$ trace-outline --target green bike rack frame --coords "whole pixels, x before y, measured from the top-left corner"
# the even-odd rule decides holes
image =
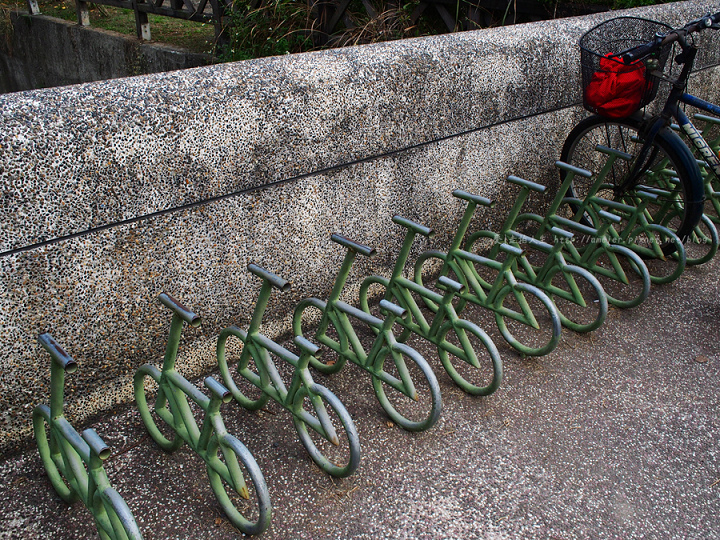
[[[338,373],[349,360],[370,374],[377,399],[392,421],[408,431],[423,431],[433,426],[440,416],[442,404],[439,386],[434,373],[423,357],[416,350],[397,340],[392,330],[394,322],[406,316],[406,310],[386,300],[381,300],[380,309],[385,316],[384,320],[341,301],[340,297],[357,254],[373,256],[376,250],[334,233],[330,239],[346,248],[346,253],[327,302],[317,298],[305,298],[295,308],[293,319],[294,335],[303,336],[303,316],[307,309],[319,310],[322,314],[314,336],[317,342],[338,354],[334,365],[310,357],[310,365],[326,374]],[[411,404],[419,400],[419,395],[407,366],[406,359],[416,367],[425,381],[430,401],[428,411],[411,418],[398,400],[404,400]],[[365,350],[352,322],[365,324],[376,334],[369,351]],[[391,368],[385,369],[386,362],[392,363]]]
[[[455,295],[463,290],[463,285],[444,276],[440,278],[445,293],[441,295],[404,277],[403,273],[415,236],[419,234],[430,238],[435,234],[431,229],[396,215],[392,221],[408,229],[390,279],[379,276],[369,276],[363,282],[360,289],[360,303],[363,310],[370,314],[368,295],[370,288],[373,284],[378,284],[385,288],[384,298],[394,302],[406,310],[406,316],[396,321],[407,329],[398,336],[399,341],[404,342],[413,333],[432,343],[437,347],[439,357],[450,378],[464,391],[473,395],[489,395],[498,388],[502,380],[502,361],[495,345],[491,339],[482,329],[472,322],[459,318],[452,302]],[[481,363],[476,350],[468,336],[474,336],[489,356],[491,375],[489,379],[480,373],[488,370]],[[414,298],[413,294],[434,302],[438,307],[431,321],[427,320]],[[452,361],[453,356],[462,364],[458,370]],[[447,339],[451,333],[455,336],[451,341]],[[465,366],[470,366],[470,377]]]
[[[651,282],[658,284],[671,282],[678,278],[686,267],[686,256],[683,244],[679,237],[667,227],[651,221],[650,214],[647,210],[649,204],[656,203],[660,200],[671,200],[670,193],[659,189],[639,186],[633,191],[631,204],[599,197],[597,193],[604,187],[605,173],[610,170],[615,159],[630,159],[630,155],[598,145],[597,150],[608,155],[607,163],[595,178],[583,201],[561,196],[566,192],[560,191],[548,210],[548,215],[552,221],[562,205],[566,204],[575,211],[574,220],[579,222],[584,218],[594,223],[598,221],[594,216],[603,209],[621,217],[622,222],[605,229],[605,235],[610,242],[627,247],[649,262],[650,260],[665,261],[672,271],[664,274],[654,274],[649,267]],[[561,162],[556,162],[556,166],[563,171],[565,178],[562,186],[569,185],[575,175],[581,175],[591,179],[592,173]],[[675,246],[670,255],[666,256],[663,245],[671,243]],[[654,212],[655,216],[666,215],[666,211]]]
[[[173,452],[185,443],[204,461],[212,489],[225,514],[233,525],[245,534],[258,534],[266,530],[271,520],[271,510],[269,493],[260,468],[249,450],[235,437],[227,432],[220,411],[221,404],[231,402],[232,396],[226,388],[212,377],[208,377],[203,381],[210,393],[209,397],[179,374],[175,368],[180,339],[184,322],[197,328],[202,319],[166,293],[161,293],[158,300],[173,312],[162,370],[146,363],[136,371],[134,378],[134,393],[140,414],[151,437],[165,452]],[[236,494],[254,504],[257,498],[257,512],[249,518],[238,510],[227,491],[228,487]],[[152,411],[148,405],[145,386],[147,376],[159,386]],[[199,429],[189,404],[188,397],[205,413],[202,429]],[[174,434],[168,439],[156,423],[155,416]],[[244,466],[254,488],[254,495],[249,489],[240,465]]]
[[[532,284],[519,282],[515,276],[518,261],[524,257],[524,250],[506,243],[499,243],[499,250],[505,255],[502,261],[481,256],[460,248],[477,206],[481,205],[491,207],[494,203],[488,199],[456,190],[455,195],[465,199],[468,203],[447,253],[437,250],[428,250],[420,255],[415,264],[414,279],[417,284],[423,285],[423,266],[426,261],[436,259],[442,262],[440,277],[447,276],[452,272],[463,287],[456,295],[455,309],[459,314],[469,302],[494,312],[496,323],[502,336],[511,346],[524,355],[537,356],[548,354],[557,346],[561,333],[561,321],[555,305],[545,293]],[[548,336],[518,336],[519,330],[510,330],[508,322],[518,323],[518,327],[541,331],[541,325],[525,295],[535,298],[547,316],[545,329],[550,331]],[[479,276],[478,268],[485,268],[494,273],[494,280],[488,281]],[[423,296],[425,305],[434,312],[439,309],[439,304]],[[518,305],[509,307],[504,302],[512,298]],[[442,283],[435,286],[442,291]]]
[[[485,230],[478,231],[470,235],[465,244],[465,251],[473,252],[476,242],[483,238],[492,240],[492,245],[485,256],[493,260],[500,255],[502,243],[506,242],[520,248],[521,244],[543,254],[544,262],[539,266],[534,266],[525,254],[518,259],[515,276],[519,280],[533,285],[546,293],[554,303],[563,326],[578,332],[588,332],[599,328],[607,316],[608,300],[601,284],[589,271],[576,265],[568,264],[563,255],[563,247],[574,238],[572,233],[555,227],[551,229],[552,237],[555,241],[551,244],[522,234],[513,230],[513,224],[530,191],[544,192],[545,187],[511,175],[508,180],[520,185],[522,189],[516,201],[499,233]],[[588,322],[575,320],[567,309],[561,310],[558,304],[561,299],[580,308],[586,308],[591,305],[590,311],[597,308],[595,316]],[[481,198],[460,190],[454,190],[453,195],[468,202],[468,212],[483,202]],[[577,283],[578,279],[584,281],[593,292],[592,298],[585,299]]]
[[[530,224],[535,227],[533,237],[541,241],[548,237],[562,241],[563,255],[569,258],[570,263],[586,270],[597,278],[605,280],[605,284],[613,284],[613,296],[604,288],[608,302],[616,307],[634,307],[643,302],[650,293],[650,274],[645,264],[639,256],[627,247],[611,242],[609,229],[622,221],[620,217],[605,211],[598,211],[592,226],[560,216],[557,211],[564,204],[573,204],[571,199],[564,197],[576,173],[587,178],[592,176],[590,172],[556,161],[556,166],[565,172],[564,180],[544,217],[533,213],[520,213],[527,197],[531,191],[545,193],[545,186],[513,176],[508,176],[508,182],[518,185],[521,189],[514,205],[501,228],[500,237],[507,235],[511,230],[520,231]],[[639,291],[630,291],[631,297],[614,292],[615,287],[625,290],[630,289],[630,279],[627,273],[635,273],[639,279]],[[577,246],[572,242],[563,241],[558,229],[574,234],[573,239],[578,237],[591,240],[582,246]],[[612,163],[623,153],[610,151],[609,158],[598,177],[604,177],[612,167]],[[480,232],[470,236],[467,242],[468,248],[485,233]]]
[[[352,418],[340,400],[328,389],[314,382],[308,367],[311,359],[315,359],[320,349],[304,337],[296,336],[294,342],[301,354],[297,355],[271,340],[259,332],[263,316],[272,292],[272,287],[286,292],[291,285],[285,280],[253,263],[247,267],[251,272],[262,279],[262,284],[249,327],[247,331],[234,326],[224,329],[220,334],[217,346],[217,359],[222,378],[235,400],[246,409],[256,410],[264,406],[270,397],[291,413],[299,438],[316,464],[323,470],[336,477],[347,477],[357,469],[360,459],[360,447],[359,438]],[[226,344],[229,337],[235,337],[244,344],[237,365],[237,373],[264,393],[258,398],[254,399],[245,396],[233,380],[226,357]],[[308,428],[317,433],[325,440],[336,446],[340,446],[337,431],[327,411],[329,406],[345,433],[347,455],[340,456],[348,463],[335,463],[341,457],[328,458],[309,435]],[[289,389],[286,387],[271,357],[277,357],[295,367]],[[305,409],[306,397],[312,408],[312,412]],[[251,370],[249,364],[253,359],[257,372]]]
[[[40,405],[35,408],[32,415],[34,432],[41,458],[51,483],[58,494],[65,502],[72,503],[81,499],[93,516],[100,538],[114,540],[138,539],[142,537],[131,511],[123,499],[111,485],[102,464],[111,454],[110,449],[93,429],[85,429],[80,436],[65,417],[63,412],[65,374],[76,372],[77,364],[48,333],[39,336],[38,342],[51,356],[51,389],[50,406]]]

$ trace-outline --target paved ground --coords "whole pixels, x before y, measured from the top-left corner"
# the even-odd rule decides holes
[[[242,412],[232,404],[223,409],[229,429],[250,448],[264,472],[274,504],[273,524],[263,538],[536,538],[540,539],[601,538],[716,538],[720,536],[720,346],[720,258],[703,267],[690,269],[674,284],[654,287],[649,299],[639,308],[621,311],[612,309],[606,325],[591,335],[566,334],[556,352],[538,359],[520,358],[493,333],[505,363],[505,380],[500,390],[488,398],[469,398],[453,386],[429,347],[423,349],[438,375],[444,400],[443,416],[434,429],[422,434],[407,433],[388,422],[373,395],[368,378],[352,365],[333,377],[315,376],[341,398],[356,420],[364,454],[358,472],[346,480],[334,480],[318,470],[296,438],[289,416],[274,405],[259,413]],[[112,482],[131,507],[146,539],[241,537],[225,520],[213,496],[200,461],[186,448],[168,456],[149,439],[134,406],[116,410],[91,423],[116,452],[105,465]],[[33,445],[21,454],[5,457],[0,465],[0,538],[96,538],[89,512],[79,503],[68,508],[52,491]],[[492,321],[484,318],[480,324],[490,332]]]

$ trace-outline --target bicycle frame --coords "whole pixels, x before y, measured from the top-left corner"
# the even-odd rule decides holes
[[[291,413],[296,420],[308,426],[334,445],[339,445],[339,438],[321,399],[330,391],[315,383],[308,368],[310,361],[315,358],[320,349],[305,338],[296,335],[294,342],[301,352],[300,357],[258,332],[273,288],[286,292],[290,286],[289,282],[251,263],[247,268],[263,281],[248,330],[243,330],[235,326],[228,327],[221,332],[217,344],[217,356],[219,368],[224,382],[237,402],[247,409],[254,410],[261,409],[270,397]],[[226,341],[232,336],[239,338],[243,344],[237,370],[240,375],[262,391],[264,396],[256,400],[250,400],[239,390],[230,373],[226,358]],[[349,423],[347,430],[351,456],[347,467],[332,467],[323,459],[319,466],[334,476],[343,477],[348,476],[356,470],[360,460],[360,447],[357,432],[350,416],[343,405],[332,395],[333,404],[342,408],[342,419]],[[290,364],[295,368],[289,388],[284,383],[278,372],[271,355],[275,356]],[[309,398],[317,417],[304,410],[303,401],[306,395]],[[258,373],[248,367],[250,360],[254,360]],[[317,461],[312,451],[313,459]]]
[[[200,317],[190,311],[166,293],[161,293],[158,300],[173,312],[167,345],[161,371],[151,364],[142,365],[136,372],[134,378],[134,388],[136,401],[144,422],[153,439],[167,452],[174,451],[185,442],[205,463],[213,490],[231,522],[246,534],[257,534],[268,528],[271,518],[269,496],[262,474],[252,455],[242,443],[227,432],[220,411],[221,404],[230,402],[232,396],[228,389],[211,377],[204,379],[205,386],[210,392],[210,398],[178,373],[175,367],[180,339],[184,322],[194,327],[200,326]],[[237,460],[239,456],[253,479],[258,499],[259,517],[256,523],[249,523],[234,507],[227,497],[218,494],[224,493],[223,480],[242,498],[249,499],[250,493]],[[167,440],[154,423],[145,397],[144,379],[147,375],[158,383],[158,391],[153,410],[176,433],[173,440]],[[188,397],[205,412],[202,428],[199,428],[189,404]],[[218,452],[222,453],[225,463],[218,458]]]
[[[381,301],[381,309],[387,317],[383,320],[339,300],[357,253],[370,257],[375,254],[375,250],[334,233],[330,238],[346,248],[346,253],[327,302],[316,298],[307,298],[297,305],[293,318],[293,330],[296,336],[303,336],[302,317],[304,310],[309,307],[317,308],[322,314],[320,322],[314,336],[316,340],[336,353],[339,359],[332,365],[324,364],[316,358],[310,358],[310,365],[324,373],[331,374],[340,371],[348,360],[360,367],[371,375],[375,391],[382,406],[395,422],[404,428],[413,431],[425,430],[435,424],[440,414],[441,406],[439,386],[435,377],[422,356],[409,346],[398,342],[392,330],[393,324],[406,315],[406,310],[386,300]],[[413,400],[418,401],[418,394],[401,355],[405,355],[424,369],[433,397],[432,410],[426,421],[416,423],[403,420],[402,416],[395,416],[386,398],[381,397],[380,382],[384,383]],[[369,326],[376,335],[370,350],[366,352],[352,323],[351,318]],[[383,369],[384,360],[389,354],[392,358],[398,372],[399,379]],[[337,333],[338,341],[327,334],[331,325]]]
[[[503,337],[513,348],[526,355],[537,356],[547,354],[557,346],[561,332],[561,324],[558,312],[551,300],[539,289],[532,285],[518,282],[514,274],[519,260],[523,257],[524,253],[520,248],[503,243],[498,248],[507,255],[502,262],[474,254],[460,248],[477,205],[492,206],[494,203],[488,199],[457,190],[452,194],[466,200],[468,204],[447,253],[434,250],[423,253],[416,263],[414,279],[418,284],[422,284],[422,265],[429,257],[436,257],[444,261],[439,276],[447,276],[452,270],[465,287],[455,294],[460,300],[455,308],[459,314],[469,302],[494,311],[497,326]],[[536,348],[527,346],[514,337],[508,330],[504,317],[539,331],[540,326],[525,297],[526,293],[537,297],[543,304],[550,316],[552,338],[544,345]],[[480,277],[475,264],[495,271],[495,278],[491,283]],[[519,307],[518,311],[503,306],[503,302],[509,293],[513,295]],[[438,310],[438,305],[425,299],[426,305],[434,311]]]
[[[666,227],[650,221],[646,210],[649,204],[663,200],[665,204],[660,204],[661,208],[668,205],[668,201],[672,200],[670,192],[652,187],[638,185],[632,194],[627,194],[625,198],[632,198],[634,204],[626,204],[597,196],[604,183],[604,172],[610,170],[615,159],[628,159],[630,155],[598,145],[597,150],[608,155],[607,163],[595,179],[582,202],[572,201],[575,212],[575,221],[580,221],[587,211],[596,214],[607,207],[625,223],[617,222],[612,226],[604,227],[602,233],[611,243],[623,245],[644,258],[664,261],[671,257],[676,268],[670,274],[663,276],[650,276],[652,283],[668,283],[678,278],[684,270],[686,263],[685,249],[680,239]],[[566,172],[566,181],[568,186],[575,174],[586,175],[590,174],[558,161],[557,166]],[[663,242],[656,237],[663,236],[671,239],[675,247],[671,255],[666,255],[663,250]],[[646,236],[649,246],[642,246],[636,241],[639,236]],[[553,204],[551,208],[553,214],[560,205]],[[567,203],[571,199],[563,198],[560,203]],[[563,194],[564,183],[558,194]]]
[[[111,486],[102,464],[111,454],[110,449],[93,429],[85,429],[81,436],[65,418],[63,410],[65,373],[73,373],[77,368],[77,364],[48,333],[38,337],[38,342],[51,355],[51,389],[50,406],[40,405],[33,410],[33,425],[40,455],[52,485],[63,500],[70,503],[80,499],[92,514],[101,539],[126,539],[141,540],[142,536],[131,512],[124,500]],[[48,425],[50,436],[48,440],[44,424]]]
[[[629,280],[619,260],[618,255],[630,258],[642,278],[643,286],[641,294],[632,302],[617,299],[607,295],[608,302],[618,307],[634,307],[646,299],[649,294],[650,284],[649,272],[642,260],[626,247],[610,243],[609,232],[613,225],[621,221],[620,217],[605,211],[597,212],[594,222],[597,228],[578,223],[583,213],[579,209],[583,202],[577,201],[575,213],[576,222],[558,215],[558,211],[563,204],[573,204],[573,200],[564,196],[576,175],[589,178],[593,175],[589,172],[558,161],[555,165],[564,172],[563,182],[544,216],[532,213],[519,214],[529,191],[545,193],[545,186],[513,176],[508,177],[508,181],[521,186],[522,190],[502,227],[501,235],[514,236],[510,232],[520,223],[525,220],[536,222],[538,226],[534,238],[539,241],[547,234],[551,234],[558,245],[558,236],[564,253],[568,255],[572,264],[584,269],[595,275],[610,279],[624,285],[629,285]],[[595,179],[599,186],[613,166],[615,160],[621,158],[630,158],[629,154],[603,147],[597,147],[609,157]],[[567,235],[571,232],[593,240],[580,251],[571,241],[567,241]],[[610,267],[597,264],[598,257],[603,254],[609,258]],[[469,246],[483,233],[476,233],[468,239]]]
[[[673,125],[673,127],[687,135],[695,146],[702,157],[698,162],[704,181],[706,199],[709,200],[715,211],[714,215],[705,213],[714,224],[720,224],[720,192],[715,190],[713,179],[720,181],[720,156],[718,152],[720,148],[720,134],[714,139],[708,141],[707,134],[713,126],[720,126],[720,118],[713,117],[694,113],[693,118],[705,123],[703,130],[697,130],[693,124],[688,121],[681,129],[681,125]],[[683,102],[716,115],[720,116],[720,107],[695,97],[684,93],[681,98]],[[705,142],[709,148],[701,148],[696,145],[704,145]],[[695,135],[699,131],[699,136]]]
[[[696,47],[688,43],[685,37],[678,34],[677,42],[683,50],[679,57],[683,66],[681,72],[675,81],[669,80],[659,75],[661,79],[671,83],[671,90],[661,113],[655,120],[648,123],[645,132],[645,142],[630,173],[618,190],[623,193],[635,185],[643,172],[644,165],[652,160],[648,160],[654,140],[662,128],[671,126],[672,118],[676,119],[680,127],[691,140],[702,156],[707,160],[716,174],[720,174],[720,160],[714,154],[705,140],[679,106],[680,103],[685,103],[716,114],[720,114],[720,108],[708,102],[695,97],[685,92],[688,80],[693,67],[697,51]],[[692,199],[685,202],[689,205],[702,205],[704,201],[704,194],[697,193],[701,198],[697,200]],[[656,222],[661,223],[664,216],[656,216]],[[694,163],[685,163],[689,167],[698,166]]]
[[[702,134],[692,123],[682,109],[677,108],[674,115],[678,123],[680,128],[688,137],[706,162],[711,171],[720,179],[720,158],[709,143],[705,139]],[[679,101],[715,115],[720,116],[720,107],[687,93],[682,93],[678,98]]]
[[[446,277],[441,277],[442,284],[446,291],[443,296],[402,276],[416,234],[431,237],[435,234],[431,229],[398,216],[394,216],[392,221],[407,228],[407,232],[390,279],[372,275],[363,282],[360,292],[360,301],[363,311],[370,313],[367,295],[369,287],[372,283],[378,283],[385,287],[385,300],[395,300],[400,307],[406,310],[407,315],[396,321],[406,329],[397,339],[402,342],[414,333],[437,346],[439,355],[446,370],[456,384],[466,392],[475,395],[489,395],[499,387],[502,379],[502,361],[493,342],[485,332],[476,325],[459,317],[452,303],[453,297],[463,290],[464,286]],[[451,354],[474,368],[480,369],[480,364],[476,353],[468,337],[468,332],[478,337],[489,353],[493,371],[493,377],[487,385],[478,386],[464,379],[450,362],[449,355]],[[437,305],[432,321],[428,322],[415,299],[413,293],[428,301]],[[450,342],[445,338],[450,330],[454,331],[460,346]]]
[[[513,230],[514,224],[530,192],[535,191],[543,194],[546,187],[511,175],[507,181],[521,185],[521,190],[503,225],[500,233],[485,230],[471,234],[465,244],[465,251],[471,251],[476,241],[482,238],[490,239],[493,243],[487,255],[492,260],[500,254],[500,245],[504,242],[509,243],[519,248],[521,243],[528,245],[537,252],[544,253],[544,263],[540,266],[534,266],[524,254],[519,261],[514,275],[520,280],[533,285],[548,293],[555,304],[563,325],[576,331],[583,332],[595,330],[604,322],[607,312],[607,298],[599,282],[584,268],[567,264],[563,254],[563,247],[573,239],[573,233],[553,226],[550,231],[554,240],[553,245],[537,239],[532,238]],[[578,286],[572,273],[579,275],[589,282],[597,292],[600,310],[594,321],[589,324],[579,324],[569,319],[557,306],[555,298],[571,302],[582,308],[588,305]],[[562,272],[569,290],[553,285],[552,280],[558,271]],[[460,197],[463,192],[453,193]]]

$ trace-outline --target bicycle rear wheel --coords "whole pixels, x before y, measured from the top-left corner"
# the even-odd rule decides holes
[[[698,166],[690,151],[680,138],[668,128],[663,128],[656,137],[651,150],[646,157],[639,177],[632,181],[632,186],[624,191],[620,191],[634,167],[644,143],[642,135],[646,122],[640,115],[619,119],[610,119],[595,115],[582,120],[569,134],[562,149],[561,160],[597,174],[605,165],[608,156],[596,149],[598,144],[629,154],[634,159],[626,160],[618,157],[605,178],[602,190],[597,193],[601,197],[620,201],[626,204],[634,205],[633,193],[637,184],[667,191],[670,195],[661,195],[655,203],[648,207],[648,211],[654,222],[673,225],[673,231],[685,242],[702,217],[704,200],[704,185]],[[584,199],[596,177],[582,178],[575,176],[566,196]],[[665,254],[673,253],[675,245],[669,241],[662,249]],[[587,225],[597,225],[589,222],[588,215],[581,220]],[[570,204],[573,213],[577,212],[578,207]],[[566,173],[560,170],[561,181]],[[673,218],[671,224],[668,216]]]
[[[60,436],[53,430],[50,409],[45,405],[40,405],[34,409],[32,417],[35,437],[41,459],[46,471],[48,478],[56,492],[66,503],[71,504],[78,500],[79,496],[71,484],[65,479],[67,466],[64,460],[60,447],[62,441],[58,440]]]

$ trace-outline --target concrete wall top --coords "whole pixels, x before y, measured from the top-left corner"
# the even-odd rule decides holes
[[[501,122],[576,104],[580,99],[577,41],[584,31],[619,12],[305,54],[271,58],[82,85],[0,96],[0,189],[4,214],[0,231],[0,253],[90,229],[217,197],[247,188],[280,181],[388,153]],[[679,24],[714,8],[712,3],[686,2],[633,10],[633,14]]]

